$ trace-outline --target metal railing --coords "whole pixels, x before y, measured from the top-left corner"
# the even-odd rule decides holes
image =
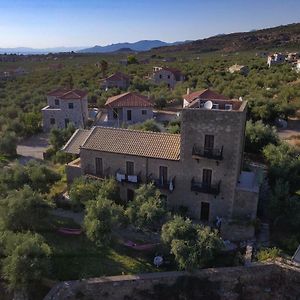
[[[210,159],[222,160],[223,158],[223,145],[220,149],[218,148],[211,149],[203,147],[200,147],[195,144],[193,147],[192,153],[193,157],[204,157]]]
[[[220,189],[221,181],[220,181],[216,183],[209,183],[198,181],[197,181],[193,178],[192,177],[191,184],[191,191],[199,192],[209,194],[217,195],[220,193]]]
[[[175,188],[175,182],[176,176],[175,176],[168,180],[162,180],[158,178],[156,178],[151,174],[150,174],[147,179],[147,183],[151,183],[152,182],[157,188],[166,190],[173,191]]]

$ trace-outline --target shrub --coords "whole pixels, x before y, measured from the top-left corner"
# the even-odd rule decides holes
[[[279,255],[280,257],[281,252],[278,248],[274,247],[273,248],[269,248],[260,250],[257,254],[257,257],[258,261],[262,262],[268,260],[275,260]]]

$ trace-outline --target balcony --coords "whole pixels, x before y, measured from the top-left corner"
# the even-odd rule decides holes
[[[169,180],[163,181],[160,179],[158,179],[154,178],[152,174],[150,174],[147,179],[147,183],[153,183],[155,187],[156,187],[163,190],[169,190],[171,193],[175,188],[175,182],[176,176],[175,176]]]
[[[137,173],[139,174],[131,175],[127,174],[119,169],[116,173],[115,175],[115,179],[119,182],[125,182],[135,184],[140,184],[142,182],[141,177],[141,172]]]
[[[191,183],[191,191],[192,191],[209,194],[217,195],[220,193],[220,189],[221,181],[217,182],[218,183],[211,184],[203,182],[197,181],[196,182],[194,178],[192,178]]]
[[[192,152],[192,157],[196,159],[203,158],[205,158],[217,160],[222,160],[223,158],[223,145],[219,150],[218,148],[210,149],[204,147],[200,147],[194,144]]]
[[[109,178],[110,174],[110,167],[109,167],[105,169],[104,169],[102,174],[98,174],[90,172],[87,170],[85,173],[85,177],[92,179],[99,180],[103,180],[107,178]]]

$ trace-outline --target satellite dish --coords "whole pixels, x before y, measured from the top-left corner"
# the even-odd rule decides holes
[[[207,101],[206,103],[205,101],[204,108],[210,110],[211,110],[213,106],[213,102],[211,101]]]
[[[239,101],[243,101],[243,98],[241,97],[239,97]]]

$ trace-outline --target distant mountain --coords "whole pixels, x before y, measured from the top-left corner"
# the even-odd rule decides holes
[[[84,53],[104,53],[115,52],[125,48],[126,49],[130,49],[133,51],[146,51],[159,47],[175,45],[181,44],[186,42],[179,42],[169,43],[158,40],[142,40],[137,42],[131,43],[126,42],[122,43],[113,44],[105,46],[99,46],[97,45],[93,47],[85,49],[80,50],[77,52]]]
[[[0,54],[5,54],[3,53],[12,54],[21,54],[25,55],[34,54],[44,54],[53,53],[77,51],[85,47],[61,47],[47,48],[39,49],[23,47],[17,47],[15,48],[0,48]]]
[[[296,49],[300,50],[300,22],[292,24],[259,30],[252,30],[249,32],[239,32],[237,33],[217,35],[209,38],[198,40],[182,44],[169,46],[151,50],[151,52],[159,54],[160,53],[164,53],[182,51],[190,51],[198,53],[213,52],[213,51],[232,52],[248,50],[269,50],[287,48]]]

